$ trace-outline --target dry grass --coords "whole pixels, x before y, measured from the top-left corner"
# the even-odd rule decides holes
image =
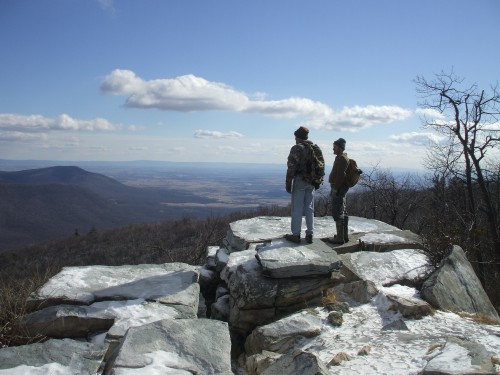
[[[322,303],[323,306],[326,306],[337,303],[342,302],[338,293],[336,290],[330,288],[323,292]]]
[[[454,311],[446,310],[456,314],[463,318],[471,320],[479,324],[491,325],[500,326],[500,321],[496,320],[493,319],[482,314],[476,314],[459,311]]]
[[[27,298],[48,280],[54,272],[46,269],[44,273],[36,273],[30,276],[20,280],[13,280],[5,277],[0,280],[1,285],[0,294],[0,347],[14,346],[27,344],[45,340],[44,336],[34,336],[28,333],[22,322],[22,318],[28,313],[27,308]]]

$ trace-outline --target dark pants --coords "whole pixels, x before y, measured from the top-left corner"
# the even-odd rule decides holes
[[[346,209],[346,195],[349,189],[348,187],[343,187],[337,191],[337,195],[334,195],[334,190],[332,189],[330,194],[332,199],[332,216],[335,221],[339,220],[343,220],[347,214]]]

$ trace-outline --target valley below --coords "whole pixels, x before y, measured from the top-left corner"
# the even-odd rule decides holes
[[[202,218],[238,211],[250,210],[263,206],[288,206],[290,198],[283,187],[287,165],[246,164],[176,163],[147,161],[127,162],[96,162],[18,161],[0,160],[0,242],[0,251],[47,240],[53,240],[77,234],[84,234],[92,230],[100,230],[140,223],[152,223],[188,217]]]

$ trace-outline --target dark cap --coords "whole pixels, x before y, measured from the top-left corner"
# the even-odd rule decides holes
[[[294,135],[298,138],[303,140],[307,140],[308,138],[309,129],[303,126],[300,126],[294,133]]]
[[[346,144],[346,140],[342,138],[340,138],[335,141],[334,142],[335,146],[336,145],[343,150],[345,150]]]

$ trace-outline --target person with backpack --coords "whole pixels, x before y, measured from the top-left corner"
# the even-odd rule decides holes
[[[348,183],[346,177],[350,160],[345,150],[346,146],[346,139],[340,138],[333,142],[333,151],[336,156],[334,162],[332,170],[329,176],[329,182],[331,186],[332,210],[332,216],[336,224],[336,234],[333,238],[329,238],[328,241],[334,244],[342,244],[349,241],[348,234],[348,218],[346,210],[346,195],[349,189]]]
[[[288,157],[286,179],[286,191],[291,194],[291,234],[288,234],[284,237],[289,241],[296,243],[301,243],[301,227],[303,214],[306,220],[306,243],[313,243],[314,221],[314,191],[321,185],[324,172],[324,160],[320,148],[308,139],[309,129],[301,125],[294,133],[296,143],[291,149]]]

